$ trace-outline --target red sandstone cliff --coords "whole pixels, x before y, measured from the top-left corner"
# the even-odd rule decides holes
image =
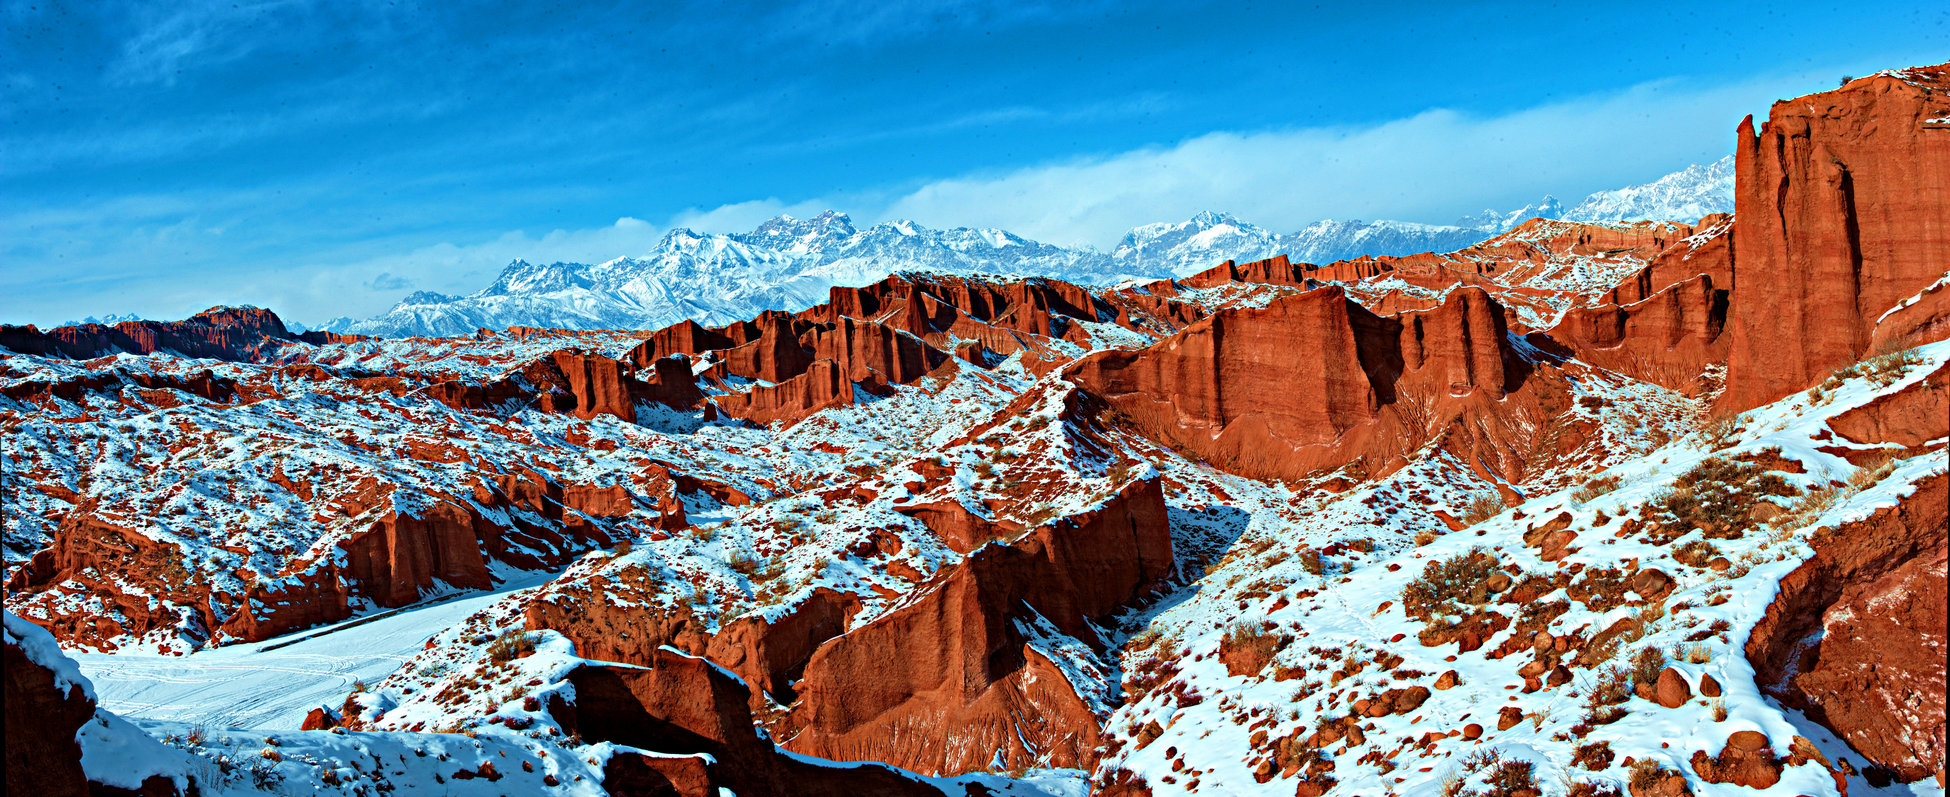
[[[1737,143],[1736,225],[1732,245],[1741,288],[1732,296],[1728,385],[1722,406],[1738,410],[1758,406],[1818,382],[1828,371],[1851,364],[1868,351],[1877,322],[1886,311],[1942,278],[1950,261],[1950,129],[1924,126],[1925,120],[1950,117],[1950,64],[1885,73],[1851,82],[1839,89],[1775,103],[1758,132],[1749,118],[1740,125]],[[1942,330],[1892,345],[1915,345],[1950,333]]]
[[[1525,385],[1529,367],[1509,350],[1502,308],[1483,289],[1458,288],[1437,308],[1380,318],[1351,302],[1341,288],[1332,286],[1278,299],[1264,307],[1225,310],[1143,350],[1098,352],[1081,360],[1070,370],[1072,381],[1116,407],[1139,432],[1208,462],[1247,475],[1292,479],[1366,458],[1376,465],[1408,452],[1466,413],[1498,414],[1510,393]],[[1520,467],[1519,461],[1493,456],[1498,471]],[[1527,394],[1518,403],[1528,407],[1535,400]]]
[[[1836,732],[1861,754],[1908,782],[1942,774],[1946,750],[1945,707],[1946,607],[1946,516],[1950,516],[1950,477],[1939,475],[1921,481],[1912,495],[1866,519],[1819,534],[1813,539],[1816,555],[1782,579],[1777,596],[1746,642],[1745,653],[1755,668],[1755,679],[1765,692]]]
[[[984,546],[964,562],[941,573],[902,606],[825,644],[810,658],[784,735],[787,749],[828,758],[878,760],[923,773],[950,774],[990,768],[999,755],[1004,767],[1028,765],[1088,768],[1095,761],[1099,721],[1056,666],[1026,642],[1016,624],[1026,606],[1067,634],[1098,644],[1085,621],[1106,616],[1140,596],[1172,573],[1172,553],[1161,488],[1156,479],[1131,483],[1098,510],[1038,528],[1013,544]]]

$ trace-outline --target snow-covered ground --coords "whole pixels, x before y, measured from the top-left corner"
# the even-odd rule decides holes
[[[95,687],[101,707],[128,717],[212,727],[297,731],[309,710],[321,706],[337,707],[358,682],[378,683],[423,649],[428,639],[508,595],[548,582],[554,574],[506,571],[513,578],[501,588],[435,598],[376,619],[355,620],[260,642],[202,649],[182,656],[130,651],[111,654],[70,652]]]

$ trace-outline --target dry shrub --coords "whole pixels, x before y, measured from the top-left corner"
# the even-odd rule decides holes
[[[1911,368],[1922,363],[1921,357],[1913,348],[1881,354],[1873,357],[1859,364],[1861,374],[1880,387],[1889,387],[1904,377]]]
[[[1703,424],[1700,431],[1702,439],[1715,451],[1734,445],[1743,427],[1741,418],[1736,414],[1709,417]]]
[[[1626,588],[1630,579],[1622,569],[1592,567],[1584,570],[1579,580],[1571,585],[1566,591],[1568,596],[1583,603],[1590,611],[1601,613],[1609,611],[1625,603]]]
[[[1573,499],[1581,504],[1588,503],[1597,498],[1615,491],[1622,483],[1622,478],[1615,475],[1591,479],[1579,486],[1573,493]]]
[[[1761,495],[1792,495],[1792,490],[1779,475],[1765,471],[1761,466],[1717,457],[1708,457],[1674,481],[1673,487],[1654,499],[1648,507],[1651,519],[1679,534],[1698,528],[1710,538],[1738,539],[1751,522],[1751,511]]]
[[[1895,459],[1884,453],[1860,466],[1849,476],[1847,483],[1852,490],[1859,491],[1878,483],[1893,473],[1897,463]]]
[[[1608,742],[1600,741],[1579,746],[1576,750],[1574,760],[1575,764],[1591,771],[1601,771],[1610,767],[1615,755],[1609,746]]]
[[[1464,508],[1463,515],[1461,519],[1466,526],[1473,526],[1488,520],[1497,515],[1505,508],[1502,503],[1495,495],[1478,495],[1471,503]]]
[[[511,627],[487,644],[487,661],[497,664],[506,664],[534,653],[534,639],[528,639],[528,632],[518,627]]]
[[[1706,567],[1708,562],[1720,555],[1719,550],[1710,543],[1703,540],[1693,540],[1675,549],[1673,553],[1673,559],[1693,567],[1702,568]]]
[[[1656,647],[1647,647],[1639,650],[1632,659],[1632,679],[1635,684],[1654,686],[1662,670],[1666,667],[1667,659],[1664,651]]]
[[[1460,604],[1479,605],[1487,602],[1490,594],[1489,581],[1495,571],[1496,559],[1480,547],[1444,560],[1432,561],[1425,568],[1422,575],[1407,585],[1402,594],[1402,604],[1405,613],[1412,618],[1427,619],[1432,615],[1463,614]]]
[[[1616,705],[1624,702],[1633,694],[1630,687],[1631,671],[1617,665],[1611,665],[1599,671],[1587,698],[1588,706],[1603,706]]]
[[[1629,787],[1634,794],[1647,792],[1656,787],[1666,779],[1668,771],[1657,762],[1648,758],[1635,760],[1630,767]]]
[[[1535,777],[1535,765],[1528,761],[1507,758],[1496,765],[1485,779],[1492,789],[1491,795],[1513,795],[1521,793],[1538,793],[1538,787]]]

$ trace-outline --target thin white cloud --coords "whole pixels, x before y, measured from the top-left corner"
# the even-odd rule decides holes
[[[867,215],[877,218],[908,218],[934,226],[995,226],[1052,243],[1108,245],[1138,223],[1181,220],[1203,210],[1225,210],[1263,226],[1289,230],[1322,218],[1389,218],[1443,222],[1486,207],[1518,207],[1551,192],[1572,202],[1590,191],[1643,181],[1691,163],[1716,159],[1731,149],[1734,128],[1744,111],[1764,111],[1767,101],[1811,89],[1806,77],[1798,76],[1703,87],[1661,81],[1617,93],[1579,98],[1497,116],[1478,116],[1438,109],[1375,125],[1211,133],[1172,145],[1044,164],[1001,173],[960,176],[927,183]]]
[[[180,72],[193,66],[206,66],[246,57],[257,47],[258,37],[241,35],[273,13],[306,5],[302,0],[260,0],[253,2],[195,0],[157,6],[135,6],[134,13],[135,31],[122,44],[121,53],[108,72],[111,79],[124,84],[160,83],[166,85],[174,84]]]
[[[691,208],[675,214],[667,225],[672,228],[685,228],[706,233],[728,233],[749,231],[762,222],[783,215],[807,217],[833,207],[828,199],[815,199],[788,205],[776,198],[768,198],[724,205],[710,209]]]

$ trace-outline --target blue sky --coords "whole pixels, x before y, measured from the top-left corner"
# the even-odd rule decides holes
[[[471,293],[511,258],[594,260],[644,252],[673,225],[735,231],[777,213],[839,208],[865,223],[904,216],[937,227],[994,225],[1053,243],[1110,245],[1126,228],[1217,209],[1284,231],[1320,218],[1393,218],[1442,223],[1467,213],[1640,182],[1730,152],[1734,124],[1773,99],[1832,87],[1840,75],[1942,60],[1950,50],[1950,5],[1927,3],[1617,5],[1258,3],[815,2],[799,4],[485,4],[291,0],[148,3],[13,1],[0,9],[0,322],[46,324],[118,311],[173,318],[218,303],[256,303],[303,321],[377,313],[413,289]]]

